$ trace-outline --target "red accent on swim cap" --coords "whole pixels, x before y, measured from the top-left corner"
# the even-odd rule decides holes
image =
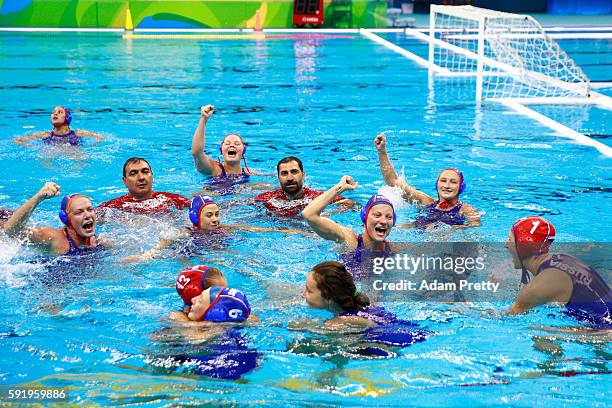
[[[556,231],[551,223],[543,217],[535,216],[529,216],[517,220],[512,227],[517,253],[520,259],[528,256],[546,253],[549,251],[550,246],[554,240]]]

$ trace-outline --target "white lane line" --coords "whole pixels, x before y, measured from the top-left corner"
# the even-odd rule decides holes
[[[563,136],[574,140],[580,144],[590,146],[595,148],[607,157],[612,157],[612,148],[587,136],[557,122],[550,118],[532,110],[529,108],[515,101],[508,99],[504,100],[500,98],[499,102],[505,106],[533,119],[546,126]]]
[[[450,71],[448,69],[442,68],[415,54],[402,48],[391,42],[386,40],[366,29],[361,29],[360,32],[363,36],[396,52],[410,59],[420,65],[424,67],[432,70],[437,73],[446,74],[450,74]]]

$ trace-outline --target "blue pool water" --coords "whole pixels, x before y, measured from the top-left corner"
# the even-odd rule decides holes
[[[189,147],[202,104],[214,103],[216,111],[207,128],[208,153],[213,155],[224,133],[239,132],[249,145],[249,166],[266,174],[254,179],[275,186],[274,168],[278,159],[291,154],[303,158],[309,187],[327,189],[348,173],[361,186],[347,197],[363,203],[383,185],[372,138],[384,130],[393,162],[417,188],[433,195],[433,181],[442,167],[461,167],[468,184],[463,200],[483,212],[483,227],[458,234],[428,235],[409,230],[392,232],[391,241],[450,240],[504,241],[513,221],[528,214],[541,214],[553,222],[560,242],[608,242],[612,185],[611,162],[594,149],[554,135],[550,129],[495,104],[474,105],[474,88],[437,81],[428,89],[426,71],[405,58],[362,37],[249,41],[124,40],[116,34],[4,34],[0,36],[2,178],[0,182],[0,207],[17,208],[49,179],[61,185],[63,193],[85,192],[98,203],[125,193],[120,170],[127,157],[140,156],[150,160],[155,176],[154,190],[192,195],[202,187],[203,179],[194,169]],[[0,384],[68,388],[71,402],[104,405],[178,405],[196,401],[248,405],[293,401],[300,405],[491,405],[542,406],[557,405],[604,406],[609,404],[610,342],[588,343],[579,337],[542,330],[542,326],[568,326],[576,324],[549,307],[524,316],[504,319],[433,303],[391,303],[385,306],[432,332],[426,341],[401,350],[392,358],[368,359],[359,354],[359,339],[349,336],[327,337],[289,328],[292,321],[329,315],[307,309],[298,299],[307,271],[319,261],[338,258],[335,248],[321,238],[242,232],[228,242],[228,251],[209,251],[187,261],[216,265],[226,272],[229,281],[246,292],[262,324],[241,329],[243,348],[257,352],[258,367],[237,380],[208,379],[170,357],[197,354],[205,345],[187,344],[171,330],[166,315],[181,305],[173,281],[184,265],[173,255],[147,263],[121,264],[118,259],[154,246],[162,236],[188,222],[186,213],[177,218],[141,219],[129,225],[110,223],[99,228],[117,241],[114,251],[84,265],[46,266],[32,262],[37,251],[0,237],[0,329]],[[13,137],[48,129],[50,109],[59,104],[73,108],[73,128],[103,133],[108,139],[97,146],[86,146],[77,159],[44,147],[26,148],[11,143]],[[607,81],[612,44],[608,41],[574,41],[560,43],[593,80]],[[245,201],[260,191],[248,186],[220,200],[225,222],[271,226],[301,224],[271,219]],[[42,202],[29,224],[57,226],[58,198]],[[335,220],[360,231],[357,212],[333,215]],[[611,121],[605,112],[596,118],[597,135],[609,135]],[[499,271],[518,284],[519,274],[513,271],[509,259],[500,259]],[[563,116],[570,126],[591,126],[578,112]],[[405,204],[399,211],[399,222],[412,221],[417,212]],[[408,48],[423,45],[395,37]],[[561,376],[570,370],[587,375]]]

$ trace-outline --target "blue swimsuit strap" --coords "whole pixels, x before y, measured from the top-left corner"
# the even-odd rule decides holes
[[[78,246],[76,244],[69,234],[67,228],[64,228],[64,232],[65,234],[70,247],[69,250],[70,253],[73,250],[81,250],[90,249],[93,248],[88,245],[86,248],[81,248]],[[91,238],[87,241],[89,242]]]
[[[217,163],[221,169],[221,177],[226,177],[228,176],[225,169],[223,165],[219,160]],[[248,172],[247,174],[244,168],[242,168],[242,176],[249,176]]]

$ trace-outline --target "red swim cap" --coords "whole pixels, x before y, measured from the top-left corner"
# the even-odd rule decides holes
[[[176,285],[176,289],[186,305],[191,305],[191,300],[202,293],[207,270],[210,268],[204,265],[197,265],[181,271],[177,278]]]
[[[551,244],[555,238],[555,230],[553,226],[549,221],[542,217],[536,216],[529,216],[520,219],[515,222],[512,227],[517,253],[521,259],[528,256],[540,254],[548,252]]]

